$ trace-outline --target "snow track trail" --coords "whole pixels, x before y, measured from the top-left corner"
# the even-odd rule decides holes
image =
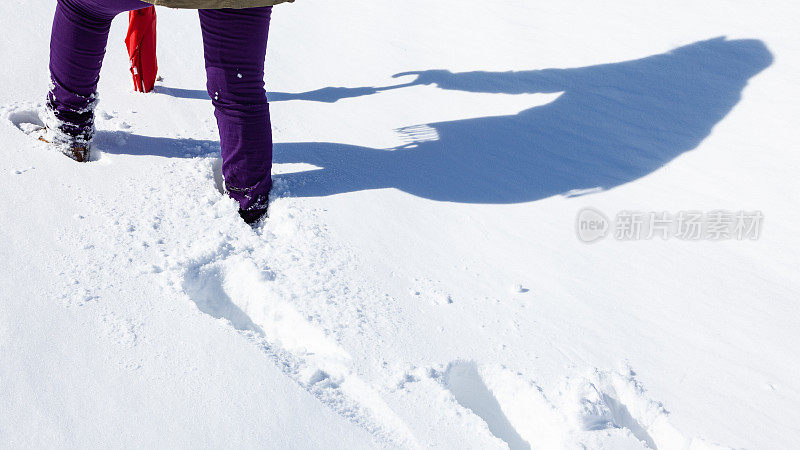
[[[794,30],[797,5],[783,0],[764,6],[718,0],[647,5],[631,1],[544,3],[516,0],[496,4],[411,0],[406,3],[304,0],[274,8],[266,77],[275,137],[274,187],[268,220],[254,230],[239,219],[236,204],[222,193],[218,132],[206,92],[198,19],[193,12],[159,8],[160,80],[151,95],[131,93],[122,16],[114,22],[101,79],[92,162],[75,163],[34,138],[47,85],[47,34],[55,1],[30,0],[24,9],[0,4],[0,24],[16,33],[0,38],[0,81],[0,358],[0,448],[81,447],[230,448],[659,449],[792,448],[799,439],[797,321],[800,311],[797,168],[800,163],[796,130],[800,42]],[[621,211],[761,211],[766,223],[758,239],[737,241],[618,240],[612,235],[589,246],[577,239],[575,217],[586,206],[610,217]]]

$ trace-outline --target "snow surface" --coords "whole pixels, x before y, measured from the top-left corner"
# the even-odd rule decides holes
[[[23,133],[36,124],[46,88],[49,26],[55,1],[0,3],[0,231],[0,447],[29,447],[506,448],[795,448],[800,437],[800,331],[798,132],[800,55],[797,2],[727,0],[647,2],[420,1],[303,0],[274,9],[267,73],[276,139],[276,193],[266,225],[254,231],[239,221],[235,204],[220,193],[217,129],[205,90],[199,22],[194,12],[159,9],[161,82],[152,96],[132,93],[124,48],[125,17],[115,20],[100,86],[96,162],[77,164]],[[753,241],[605,240],[587,246],[575,237],[575,217],[586,205],[602,211],[760,210],[765,218],[761,239]]]

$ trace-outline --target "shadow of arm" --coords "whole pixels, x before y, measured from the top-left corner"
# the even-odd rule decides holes
[[[483,93],[511,94],[546,93],[560,92],[566,90],[562,75],[567,69],[547,69],[545,70],[494,72],[479,71],[455,73],[445,70],[433,70],[404,72],[393,75],[394,78],[406,76],[416,76],[416,80],[400,86],[401,87],[419,85],[435,85],[441,89]]]

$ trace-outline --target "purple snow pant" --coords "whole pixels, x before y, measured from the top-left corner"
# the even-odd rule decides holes
[[[238,201],[242,210],[266,208],[267,196],[271,187],[272,137],[269,109],[264,86],[264,67],[271,7],[263,8],[206,10],[199,11],[204,47],[208,92],[212,100],[219,129],[223,161],[222,170],[229,195]],[[95,94],[112,19],[120,13],[152,6],[139,0],[58,0],[51,37],[50,69],[53,86],[48,97],[48,106],[58,120],[61,131],[78,139],[89,139],[93,130]]]

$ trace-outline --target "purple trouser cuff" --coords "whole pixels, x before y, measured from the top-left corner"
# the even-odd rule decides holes
[[[94,119],[94,110],[97,103],[97,94],[85,96],[71,92],[54,80],[53,85],[47,97],[44,121],[46,126],[50,131],[55,141],[54,143],[86,146],[92,138],[95,132]]]
[[[266,209],[268,205],[269,195],[272,185],[271,177],[269,176],[254,186],[243,188],[232,186],[226,182],[225,186],[229,196],[238,202],[242,210],[247,210]]]

